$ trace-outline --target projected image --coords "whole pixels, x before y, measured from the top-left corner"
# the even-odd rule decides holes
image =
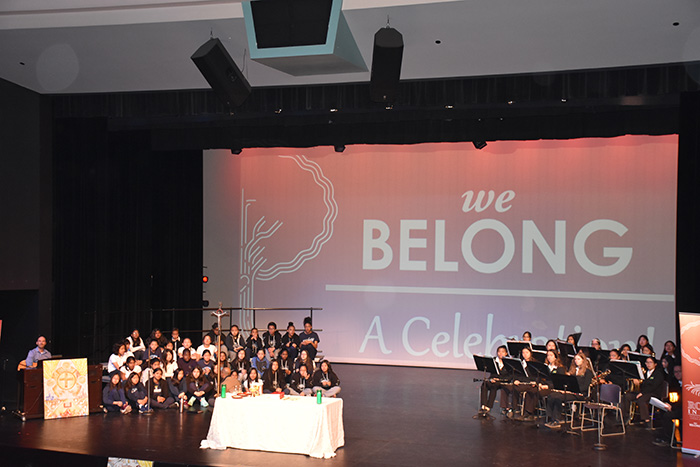
[[[497,142],[478,152],[471,144],[448,143],[401,146],[352,146],[341,155],[328,148],[292,149],[248,149],[235,158],[229,152],[207,151],[204,156],[205,190],[205,263],[210,280],[206,292],[209,302],[242,307],[323,307],[323,311],[314,314],[314,327],[322,329],[320,349],[332,361],[473,368],[473,354],[491,354],[507,339],[531,330],[535,344],[581,331],[583,344],[600,337],[605,348],[613,348],[647,333],[653,345],[674,337],[674,318],[677,137],[628,137],[558,141]],[[291,320],[300,327],[304,313],[269,312],[256,316],[258,328],[273,320],[282,328]],[[252,328],[252,314],[242,313],[233,320],[245,328]]]

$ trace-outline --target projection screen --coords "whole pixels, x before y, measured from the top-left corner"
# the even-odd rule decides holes
[[[323,307],[314,314],[314,327],[322,329],[319,349],[330,361],[463,368],[474,368],[473,354],[492,355],[504,340],[530,330],[536,343],[581,331],[583,344],[598,336],[608,349],[646,334],[657,348],[674,335],[677,136],[634,136],[556,141],[498,141],[479,151],[470,143],[350,146],[341,154],[328,147],[307,148],[246,149],[238,157],[225,150],[204,152],[204,267],[210,279],[203,296],[213,304],[236,307]],[[282,329],[292,320],[299,330],[306,312],[260,312],[255,316],[258,328],[273,320]],[[233,322],[248,330],[253,324],[250,312],[235,312]],[[204,326],[213,321],[205,313]]]

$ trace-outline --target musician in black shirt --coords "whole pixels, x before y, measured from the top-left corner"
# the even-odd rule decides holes
[[[506,346],[502,345],[497,348],[497,356],[495,362],[501,374],[497,375],[492,374],[489,379],[487,379],[482,383],[481,392],[481,405],[479,413],[484,414],[488,413],[493,407],[498,390],[502,389],[501,404],[502,408],[510,409],[510,398],[511,390],[506,380],[510,375],[509,371],[502,362],[502,358],[506,357],[508,352]]]

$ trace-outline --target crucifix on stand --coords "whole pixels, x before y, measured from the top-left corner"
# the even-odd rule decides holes
[[[217,340],[217,359],[216,357],[217,365],[217,390],[221,392],[221,380],[220,382],[222,366],[221,357],[221,320],[222,316],[226,316],[229,315],[229,312],[222,309],[222,302],[220,302],[217,310],[211,312],[211,315],[217,317],[218,329],[220,330],[218,339]]]

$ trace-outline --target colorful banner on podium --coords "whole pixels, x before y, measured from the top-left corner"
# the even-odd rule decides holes
[[[683,416],[683,453],[689,453],[700,454],[700,349],[700,314],[690,313],[679,313],[680,335],[682,362],[683,385],[682,400],[685,408]]]
[[[44,393],[44,419],[50,419],[89,415],[88,385],[88,370],[86,357],[76,359],[48,360],[43,362]]]

